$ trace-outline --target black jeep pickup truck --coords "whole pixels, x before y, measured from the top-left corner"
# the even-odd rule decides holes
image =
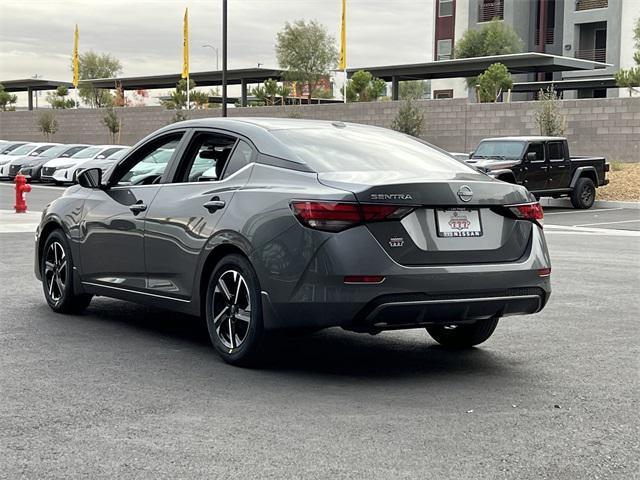
[[[589,209],[595,201],[596,188],[607,184],[606,174],[609,170],[609,166],[604,157],[582,157],[570,156],[566,138],[556,137],[528,136],[530,137],[510,137],[488,138],[481,141],[475,151],[470,154],[467,163],[496,178],[507,182],[523,185],[538,198],[543,197],[551,197],[556,198],[568,196],[574,208]]]

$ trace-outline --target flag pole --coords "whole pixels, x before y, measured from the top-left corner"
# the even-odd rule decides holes
[[[79,31],[78,26],[76,23],[74,34],[73,64],[73,76],[72,85],[74,86],[75,108],[79,108],[78,97],[79,71],[79,56],[78,52],[79,42]]]
[[[343,98],[344,103],[347,104],[347,84],[348,82],[346,66],[347,62],[346,57],[346,0],[342,0],[341,32],[341,42],[339,68],[343,71],[344,75]]]
[[[186,109],[189,110],[190,108],[190,76],[189,69],[190,71],[189,62],[189,42],[188,19],[188,8],[185,8],[185,12],[183,22],[183,62],[182,79],[186,79]]]

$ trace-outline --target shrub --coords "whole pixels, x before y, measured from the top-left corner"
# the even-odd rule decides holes
[[[37,117],[36,124],[38,128],[43,134],[46,140],[49,141],[51,136],[55,134],[58,130],[58,123],[55,116],[54,112],[50,111],[44,111]]]
[[[538,102],[537,111],[535,115],[535,119],[540,129],[540,134],[550,136],[563,136],[566,129],[566,119],[559,111],[559,102],[555,91],[551,89],[544,91],[540,90],[540,97]]]
[[[418,138],[422,132],[424,124],[424,115],[421,109],[411,101],[411,98],[404,101],[392,123],[392,129]]]

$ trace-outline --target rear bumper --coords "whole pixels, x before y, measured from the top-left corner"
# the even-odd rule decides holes
[[[550,278],[539,276],[538,269],[551,267],[545,240],[541,229],[536,225],[532,230],[531,243],[518,261],[505,263],[423,266],[403,266],[392,260],[366,228],[354,228],[330,239],[322,246],[292,293],[288,295],[268,280],[261,279],[262,286],[273,286],[263,293],[263,305],[266,328],[326,327],[339,326],[349,329],[366,331],[416,327],[437,322],[462,323],[487,318],[536,313],[544,307],[551,293]],[[384,282],[377,284],[344,284],[344,277],[348,275],[384,275]]]

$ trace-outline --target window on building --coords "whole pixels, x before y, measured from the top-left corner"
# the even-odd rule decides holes
[[[446,39],[444,40],[438,40],[437,45],[437,60],[447,60],[451,59],[452,49],[452,39]]]
[[[453,14],[453,0],[439,0],[438,16],[441,17],[452,16]]]
[[[433,93],[433,98],[436,99],[449,99],[453,98],[453,91],[452,89],[448,89],[446,90],[435,90]]]

